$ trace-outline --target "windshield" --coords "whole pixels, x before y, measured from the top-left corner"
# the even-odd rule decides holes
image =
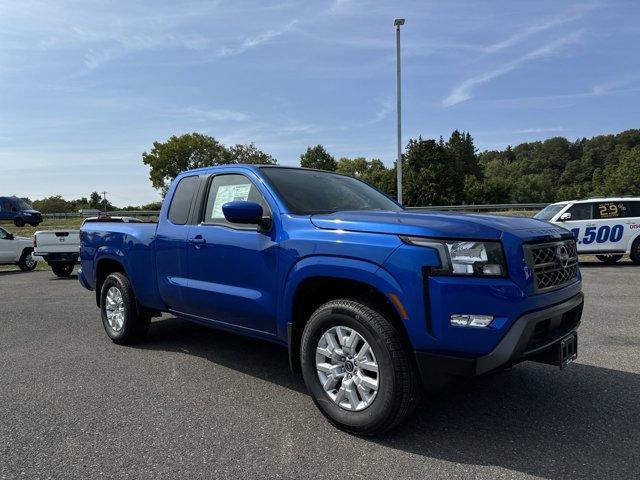
[[[551,204],[546,207],[535,215],[533,218],[546,221],[550,220],[566,206],[566,204]]]
[[[33,206],[28,202],[22,199],[18,198],[16,201],[18,207],[20,211],[29,210],[33,210]]]
[[[313,170],[275,167],[263,167],[262,171],[272,185],[291,211],[296,214],[305,215],[353,210],[378,210],[401,211],[401,207],[384,194],[364,182],[348,176]]]

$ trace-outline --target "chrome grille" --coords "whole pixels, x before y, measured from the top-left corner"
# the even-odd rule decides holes
[[[536,244],[529,244],[525,245],[525,253],[527,262],[533,272],[535,289],[537,291],[544,291],[559,287],[572,282],[578,277],[578,258],[575,240],[571,239],[559,241]]]

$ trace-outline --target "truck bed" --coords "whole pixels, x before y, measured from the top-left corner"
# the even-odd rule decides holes
[[[150,306],[156,305],[158,301],[155,277],[156,273],[154,246],[157,223],[128,223],[88,222],[81,227],[80,234],[83,247],[81,251],[81,261],[83,274],[90,287],[95,290],[97,264],[95,260],[99,255],[100,261],[114,260],[123,265],[128,273],[130,281],[138,288],[138,298],[144,304]]]

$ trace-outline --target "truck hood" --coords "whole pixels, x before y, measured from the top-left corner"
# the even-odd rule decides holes
[[[408,211],[395,212],[389,211],[344,211],[330,214],[320,214],[311,216],[311,221],[317,228],[350,231],[442,238],[453,238],[487,240],[500,240],[506,231],[524,240],[542,238],[554,238],[569,234],[568,230],[543,221],[524,217],[470,214],[458,214],[442,212],[421,213]]]

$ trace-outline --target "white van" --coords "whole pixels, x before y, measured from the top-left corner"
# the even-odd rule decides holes
[[[579,254],[595,254],[598,259],[606,263],[614,263],[621,259],[624,254],[629,254],[635,264],[640,265],[640,197],[619,197],[617,198],[597,198],[554,203],[541,210],[534,218],[547,221],[571,230],[576,238]]]

